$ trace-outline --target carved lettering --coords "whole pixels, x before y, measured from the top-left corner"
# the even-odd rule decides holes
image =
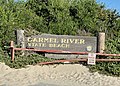
[[[35,35],[37,36],[27,37],[25,42],[27,47],[30,48],[32,48],[44,50],[56,50],[71,51],[77,51],[81,52],[79,51],[83,52],[84,50],[84,52],[88,51],[88,46],[91,46],[92,48],[90,52],[95,52],[96,50],[96,46],[97,42],[96,44],[97,40],[96,37],[92,37],[80,36],[69,36],[61,35],[63,36],[59,35]]]
[[[83,39],[81,39],[80,42],[80,44],[85,44],[85,40]]]
[[[67,39],[61,39],[61,43],[69,43]]]
[[[31,47],[46,47],[46,44],[44,43],[28,43],[28,46]]]
[[[42,42],[43,44],[43,38],[38,38],[39,42]]]
[[[69,44],[49,44],[49,47],[53,47],[56,48],[54,47],[59,48],[69,48]]]
[[[65,43],[78,44],[85,44],[85,40],[83,39],[61,39],[61,43]]]

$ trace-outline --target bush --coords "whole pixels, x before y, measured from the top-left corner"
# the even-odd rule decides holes
[[[0,58],[0,62],[4,62],[4,63],[12,68],[17,68],[15,69],[26,67],[28,65],[35,65],[40,62],[43,62],[55,60],[53,59],[47,58],[43,56],[36,54],[32,54],[28,56],[18,56],[20,57],[17,56],[15,57],[15,61],[13,62],[12,63],[10,57],[3,57],[5,56],[1,57]]]

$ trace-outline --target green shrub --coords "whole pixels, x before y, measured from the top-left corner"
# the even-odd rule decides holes
[[[0,61],[5,63],[7,65],[11,67],[12,68],[17,68],[15,69],[26,67],[28,65],[35,65],[40,62],[43,62],[55,60],[53,59],[47,58],[38,54],[30,54],[32,55],[24,56],[18,56],[20,57],[16,56],[15,55],[15,59],[13,63],[10,58],[11,57],[3,57],[5,56],[1,57],[0,56]]]

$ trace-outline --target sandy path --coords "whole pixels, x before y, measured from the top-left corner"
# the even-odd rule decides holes
[[[29,66],[28,68],[16,69],[12,69],[2,63],[0,63],[0,86],[120,86],[120,77],[114,77],[102,75],[97,73],[90,73],[88,68],[79,64],[67,64],[63,65],[63,64],[58,65],[42,66],[37,66],[39,65],[33,66]]]

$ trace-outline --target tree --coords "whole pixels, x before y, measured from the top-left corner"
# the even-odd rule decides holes
[[[31,27],[32,27],[32,23],[38,18],[34,12],[31,11],[33,10],[27,9],[25,7],[25,3],[17,2],[12,1],[14,0],[9,0],[9,2],[7,2],[3,0],[1,0],[0,3],[0,39],[1,37],[0,41],[0,45],[2,48],[7,45],[9,45],[10,41],[10,40],[14,40],[14,42],[16,38],[15,33],[16,29],[25,29]]]

